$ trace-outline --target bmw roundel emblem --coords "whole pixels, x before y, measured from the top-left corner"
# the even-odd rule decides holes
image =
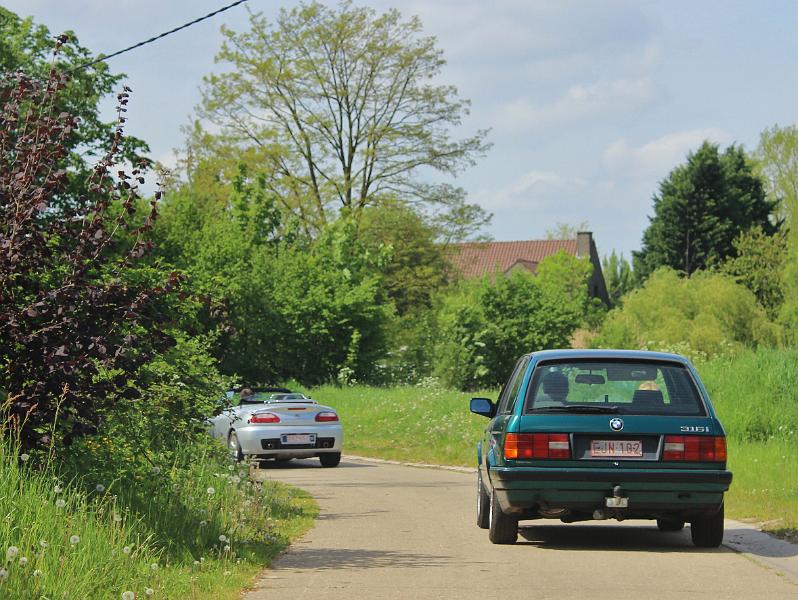
[[[621,431],[624,427],[624,423],[621,419],[616,417],[616,418],[611,419],[609,423],[612,430],[617,431]]]

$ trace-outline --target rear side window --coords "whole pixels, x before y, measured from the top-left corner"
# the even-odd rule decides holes
[[[703,402],[689,371],[683,366],[677,363],[646,361],[584,360],[547,362],[536,367],[526,400],[525,412],[592,412],[603,408],[621,414],[692,415],[701,416],[706,414]]]

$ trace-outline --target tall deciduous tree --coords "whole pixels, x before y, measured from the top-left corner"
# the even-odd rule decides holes
[[[787,237],[787,255],[783,264],[783,294],[784,300],[781,310],[781,320],[785,324],[787,336],[793,343],[798,341],[798,228],[795,224],[795,216],[798,212],[798,127],[794,126],[784,127],[775,126],[762,132],[756,155],[758,159],[758,168],[765,178],[769,191],[779,200],[779,214],[789,226]]]
[[[721,153],[717,145],[705,142],[698,150],[688,155],[686,164],[676,167],[660,185],[659,192],[654,198],[654,213],[644,234],[641,252],[634,252],[635,270],[645,276],[661,266],[667,266],[689,275],[736,254],[733,242],[742,232],[758,224],[766,234],[772,234],[778,227],[770,220],[775,203],[767,198],[762,180],[753,173],[751,164],[741,147],[733,145]]]
[[[334,9],[314,2],[281,12],[273,24],[257,13],[250,16],[250,30],[240,33],[224,28],[225,41],[216,61],[231,64],[231,70],[206,77],[199,115],[218,129],[218,136],[195,129],[189,140],[189,157],[202,158],[206,146],[237,147],[250,163],[268,173],[267,184],[271,192],[312,230],[336,216],[338,208],[356,214],[363,209],[397,197],[407,201],[442,205],[462,198],[449,187],[425,183],[419,172],[428,169],[452,176],[470,164],[487,149],[484,130],[464,139],[453,139],[452,131],[468,112],[469,101],[459,98],[455,87],[435,83],[445,62],[432,37],[424,37],[419,19],[404,20],[396,9],[382,14],[344,2]]]

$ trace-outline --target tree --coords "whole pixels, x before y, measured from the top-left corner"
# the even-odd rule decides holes
[[[577,233],[581,231],[586,231],[590,228],[586,221],[582,221],[577,225],[573,225],[561,222],[557,222],[553,229],[547,229],[545,233],[545,238],[548,240],[572,240],[577,238]]]
[[[250,31],[239,33],[223,28],[226,39],[216,60],[233,66],[228,72],[206,76],[199,116],[218,128],[219,134],[213,136],[196,127],[189,140],[190,156],[202,157],[207,147],[237,148],[255,170],[266,172],[268,189],[313,232],[337,214],[336,208],[354,214],[390,199],[443,206],[460,197],[451,187],[422,182],[421,171],[427,169],[454,176],[487,149],[484,130],[462,140],[452,139],[451,132],[468,112],[469,102],[458,97],[455,87],[433,83],[445,62],[432,37],[423,37],[419,19],[404,20],[396,9],[382,14],[344,2],[334,9],[313,1],[281,12],[275,23],[270,23],[260,14],[250,15]]]
[[[733,145],[721,153],[717,145],[705,141],[698,150],[688,155],[686,164],[676,167],[660,185],[658,194],[654,196],[654,216],[649,218],[650,223],[643,236],[642,249],[634,254],[635,271],[644,277],[661,266],[668,266],[689,276],[696,271],[721,262],[736,253],[733,242],[742,232],[753,226],[759,226],[768,235],[773,234],[778,227],[770,220],[775,203],[767,198],[762,181],[753,173],[751,164],[741,147]]]
[[[780,127],[776,125],[762,132],[756,154],[759,170],[765,178],[769,191],[779,202],[779,215],[788,224],[787,243],[787,255],[783,262],[783,292],[784,300],[781,310],[780,317],[786,328],[786,332],[791,341],[798,341],[798,229],[795,225],[795,216],[798,212],[798,126]]]
[[[93,60],[93,54],[80,44],[73,32],[62,35],[58,54],[54,57],[52,51],[56,39],[45,26],[35,24],[31,18],[22,19],[12,12],[0,6],[0,74],[10,75],[20,70],[32,79],[42,83],[48,79],[51,68],[70,75],[55,100],[57,113],[65,112],[79,119],[80,125],[62,139],[67,151],[58,166],[67,170],[67,180],[58,197],[52,199],[54,203],[50,210],[57,208],[63,202],[77,202],[86,192],[85,181],[91,177],[92,163],[108,153],[114,140],[120,146],[113,151],[118,158],[141,169],[144,153],[150,151],[146,143],[132,136],[118,137],[114,135],[117,122],[103,122],[99,116],[99,103],[117,88],[124,75],[111,73],[105,63],[101,62],[84,69],[78,66]]]
[[[699,271],[690,278],[680,277],[679,273],[667,267],[662,267],[652,274],[642,287],[633,291],[625,297],[622,306],[612,310],[607,316],[599,334],[593,341],[596,347],[669,351],[687,355],[697,361],[738,351],[744,347],[778,345],[780,333],[750,291],[726,275],[711,271]]]
[[[721,271],[733,277],[752,292],[771,319],[776,319],[782,306],[784,294],[784,266],[787,256],[787,236],[785,231],[781,230],[769,237],[758,226],[740,235],[733,243],[737,256],[729,259],[721,266]]]
[[[66,197],[67,172],[62,168],[79,118],[58,109],[58,93],[68,87],[68,78],[54,70],[43,83],[21,73],[3,76],[0,85],[0,297],[0,385],[12,423],[17,426],[22,447],[63,443],[95,430],[106,407],[138,393],[133,380],[137,369],[174,342],[164,328],[169,313],[163,307],[169,292],[181,282],[181,276],[173,272],[164,285],[159,274],[138,268],[142,256],[152,247],[147,235],[156,216],[156,199],[136,227],[137,187],[143,180],[141,171],[122,172],[116,159],[122,136],[121,124],[115,131],[108,154],[93,168],[81,209],[67,204],[60,207],[60,218],[52,219],[50,212],[56,199]],[[128,90],[119,95],[121,109],[128,103]]]
[[[602,268],[611,305],[615,306],[619,304],[622,297],[635,287],[635,275],[630,264],[623,255],[617,255],[614,250],[609,256],[605,256],[602,260]]]

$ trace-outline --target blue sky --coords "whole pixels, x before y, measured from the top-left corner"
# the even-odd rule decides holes
[[[557,223],[588,224],[603,255],[613,249],[626,253],[638,248],[658,182],[706,137],[724,145],[735,141],[753,150],[762,129],[776,123],[784,125],[798,122],[798,40],[798,1],[759,2],[662,0],[494,1],[489,3],[469,0],[385,1],[372,0],[364,3],[381,10],[396,6],[405,16],[419,15],[428,33],[436,36],[448,62],[440,82],[454,84],[473,105],[461,135],[490,127],[491,152],[454,182],[469,191],[469,198],[495,214],[489,233],[497,240],[536,239]],[[247,11],[241,7],[110,62],[114,70],[127,73],[134,94],[131,102],[129,132],[150,142],[155,159],[174,164],[173,150],[182,144],[181,126],[190,121],[202,76],[213,71],[222,22],[233,28],[246,28]],[[54,32],[73,29],[84,45],[107,54],[227,4],[227,0],[0,0],[2,5],[48,26]],[[271,15],[292,4],[261,0],[249,0],[249,8]],[[105,106],[110,120],[112,105]]]

